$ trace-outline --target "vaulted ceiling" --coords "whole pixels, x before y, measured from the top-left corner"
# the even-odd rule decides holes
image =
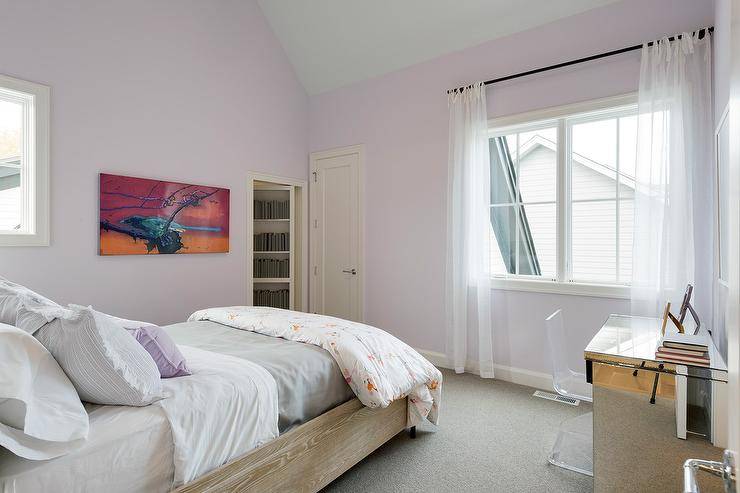
[[[324,92],[400,69],[448,53],[459,50],[611,3],[618,0],[258,0],[261,8],[284,48],[307,92],[313,94]]]

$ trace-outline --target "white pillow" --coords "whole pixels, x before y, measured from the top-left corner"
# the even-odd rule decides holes
[[[35,338],[18,328],[0,322],[0,445],[21,457],[34,460],[46,460],[64,455],[82,446],[88,435],[89,422],[87,414],[74,387],[52,356]]]
[[[28,303],[32,303],[38,307],[45,307],[49,309],[55,309],[62,308],[58,304],[34,292],[29,289],[0,277],[0,322],[18,327],[31,334],[32,334],[51,319],[40,313],[28,313],[24,319],[18,319],[18,313],[24,299]]]
[[[37,339],[50,351],[72,382],[83,401],[106,405],[145,406],[162,397],[162,389],[159,370],[149,353],[127,332],[106,315],[95,311],[89,307],[71,305],[67,312],[41,328],[36,334]]]

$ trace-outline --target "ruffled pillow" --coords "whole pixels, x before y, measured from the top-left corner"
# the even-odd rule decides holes
[[[63,308],[60,305],[36,293],[25,287],[0,277],[0,322],[18,327],[30,334],[34,334],[38,329],[52,319],[40,312],[44,309],[52,311]],[[31,304],[37,309],[32,312],[26,312],[25,317],[19,318],[19,310],[24,303]]]
[[[150,355],[156,364],[162,378],[169,378],[192,375],[187,366],[185,358],[180,351],[177,346],[165,330],[160,327],[152,325],[148,325],[134,329],[127,329],[131,335],[135,338]]]
[[[106,405],[145,406],[162,397],[162,389],[159,370],[149,353],[132,337],[109,317],[88,307],[70,305],[70,309],[63,309],[59,316],[36,332],[37,339],[51,352],[74,385],[83,401]]]
[[[175,343],[164,329],[151,323],[125,319],[113,316],[107,315],[118,325],[129,332],[144,348],[154,360],[160,372],[161,378],[168,378],[191,375],[184,357]]]

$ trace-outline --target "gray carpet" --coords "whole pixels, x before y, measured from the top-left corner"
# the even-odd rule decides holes
[[[444,371],[443,401],[438,431],[427,423],[418,429],[417,439],[411,440],[406,433],[399,434],[324,489],[324,492],[531,492],[583,492],[592,490],[591,478],[550,465],[547,458],[561,422],[570,417],[591,411],[590,403],[576,407],[532,397],[534,389],[501,381],[485,380],[473,375]]]

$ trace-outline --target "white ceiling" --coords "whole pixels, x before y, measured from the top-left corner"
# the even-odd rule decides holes
[[[272,28],[282,43],[304,86],[309,94],[316,94],[400,69],[451,52],[463,49],[499,37],[522,31],[616,1],[612,0],[257,0]]]

